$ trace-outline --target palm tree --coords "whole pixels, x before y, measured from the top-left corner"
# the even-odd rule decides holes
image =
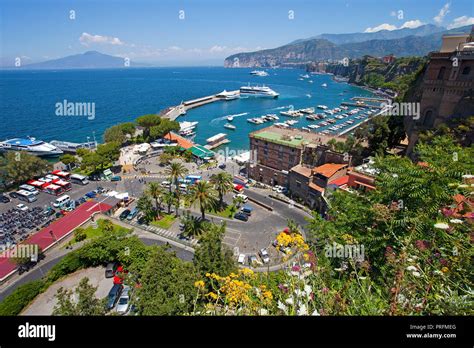
[[[182,164],[178,162],[171,162],[169,166],[166,170],[166,175],[170,177],[170,181],[175,184],[175,187],[177,191],[179,189],[178,184],[179,186],[178,179],[183,177],[188,173],[188,169]],[[171,190],[171,184],[170,186],[170,192]]]
[[[171,207],[175,202],[175,195],[173,192],[169,191],[170,192],[165,192],[163,196],[164,202],[166,203],[168,211],[168,215],[169,213],[170,215]]]
[[[138,200],[137,203],[137,207],[144,215],[147,222],[151,221],[154,215],[152,202],[150,198],[147,194],[143,194]]]
[[[216,192],[213,188],[209,182],[203,181],[199,181],[192,187],[191,196],[191,202],[193,203],[197,200],[199,203],[202,220],[205,220],[205,211],[216,207],[217,203]]]
[[[233,189],[233,180],[232,176],[228,173],[224,172],[220,172],[217,174],[213,174],[210,179],[211,183],[213,184],[215,189],[217,190],[219,197],[219,207],[223,208],[223,198],[225,194],[232,191]]]
[[[181,194],[179,190],[177,190],[174,192],[175,196],[175,208],[176,206],[175,216],[178,217],[179,215],[180,200],[180,196]]]
[[[183,234],[187,237],[198,237],[204,232],[205,226],[199,219],[191,215],[187,215],[182,221],[184,225],[184,227]]]
[[[149,196],[155,200],[155,205],[157,212],[157,216],[159,216],[161,211],[161,203],[163,192],[162,188],[159,184],[155,182],[152,182],[148,184],[147,194],[148,192]]]

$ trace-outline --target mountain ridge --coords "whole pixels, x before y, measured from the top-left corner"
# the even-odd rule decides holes
[[[346,57],[354,59],[363,57],[364,55],[379,56],[383,56],[389,54],[393,54],[398,57],[413,56],[423,56],[428,54],[429,52],[438,50],[441,45],[441,35],[460,32],[467,33],[471,31],[471,25],[453,29],[431,32],[433,28],[426,30],[429,34],[423,36],[417,35],[412,35],[390,40],[380,39],[374,39],[366,41],[337,44],[326,39],[318,38],[292,41],[294,42],[276,48],[250,52],[237,53],[226,58],[224,62],[224,67],[256,67],[265,68],[303,65],[313,61],[330,60],[339,60]],[[422,31],[410,29],[403,32],[405,33],[422,33]]]

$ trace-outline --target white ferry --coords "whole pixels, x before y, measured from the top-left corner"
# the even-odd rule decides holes
[[[246,96],[265,97],[278,98],[279,94],[270,88],[266,86],[242,86],[240,89],[240,95]]]
[[[0,152],[13,151],[24,151],[29,154],[38,156],[43,157],[55,157],[63,154],[63,151],[56,146],[51,144],[31,137],[25,138],[16,138],[10,139],[0,142]]]

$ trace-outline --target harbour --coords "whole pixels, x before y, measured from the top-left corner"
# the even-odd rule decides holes
[[[268,76],[256,77],[250,74],[251,69],[229,69],[215,67],[211,68],[169,68],[137,69],[122,71],[97,71],[94,76],[77,71],[66,71],[56,75],[51,72],[36,72],[38,85],[21,86],[31,95],[39,95],[36,110],[25,110],[25,114],[36,114],[39,122],[31,123],[21,115],[7,115],[20,94],[10,95],[16,88],[17,82],[32,72],[2,72],[11,87],[4,95],[4,103],[0,108],[11,121],[0,130],[0,139],[8,139],[17,136],[33,135],[44,141],[57,140],[61,142],[80,144],[87,143],[86,137],[95,131],[98,144],[102,142],[102,135],[105,129],[117,123],[132,121],[138,116],[144,114],[157,114],[159,110],[164,110],[161,115],[179,122],[197,122],[193,130],[188,133],[194,142],[205,145],[207,139],[222,132],[227,133],[227,141],[212,148],[217,149],[222,145],[235,150],[248,150],[248,133],[275,124],[307,131],[337,134],[355,126],[357,123],[340,125],[352,119],[358,123],[364,118],[356,119],[362,112],[340,119],[333,117],[348,112],[341,107],[354,101],[353,97],[372,98],[374,94],[359,87],[333,81],[330,75],[311,75],[315,83],[302,85],[298,79],[301,69],[280,69],[268,72]],[[97,105],[97,117],[92,121],[79,117],[59,118],[49,113],[50,107],[55,101],[50,95],[41,95],[42,81],[48,81],[55,77],[55,94],[60,95],[65,87],[62,81],[83,81],[94,94]],[[277,95],[263,98],[240,94],[240,87],[257,86],[269,86]],[[113,83],[117,84],[120,94],[110,94],[107,89],[100,88],[102,83]],[[358,104],[346,106],[350,109],[378,109],[377,105],[365,108]],[[66,138],[60,125],[66,121],[70,129]],[[340,112],[333,115],[323,112],[340,108]],[[145,84],[134,83],[146,77],[149,82]],[[157,79],[166,80],[166,83],[152,84]],[[292,110],[297,111],[293,116],[283,114]],[[288,119],[294,119],[297,123],[287,124]],[[74,100],[86,99],[78,94]],[[139,95],[150,96],[140,100]],[[326,110],[320,109],[321,104],[325,106]],[[340,129],[328,129],[335,126]],[[122,77],[117,80],[117,73]],[[313,124],[318,127],[307,127]]]

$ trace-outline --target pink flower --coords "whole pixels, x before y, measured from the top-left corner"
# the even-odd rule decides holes
[[[296,266],[293,266],[291,270],[295,272],[299,272],[301,268],[300,267],[299,265],[294,265]]]
[[[329,289],[326,287],[325,286],[322,290],[323,293],[325,294],[329,292]]]

